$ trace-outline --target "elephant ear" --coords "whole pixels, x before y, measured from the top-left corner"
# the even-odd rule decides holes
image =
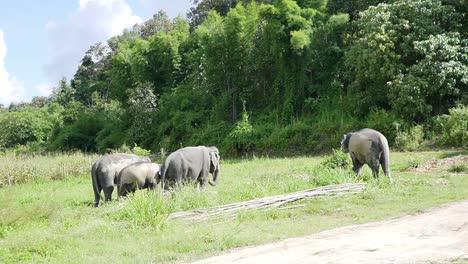
[[[351,131],[350,133],[344,134],[340,142],[341,145],[344,151],[347,152],[349,147],[349,143],[350,139],[353,134]]]
[[[161,180],[161,171],[160,170],[156,173],[155,177],[156,181],[156,184],[159,184]]]
[[[341,141],[340,139],[340,144],[342,145],[346,145],[345,144],[348,138],[348,134],[343,134]]]

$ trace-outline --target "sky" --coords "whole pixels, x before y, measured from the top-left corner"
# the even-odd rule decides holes
[[[171,18],[181,15],[185,16],[192,4],[192,0],[25,0],[0,0],[0,104],[7,106],[13,102],[29,102],[35,96],[47,96],[63,77],[71,79],[85,53],[90,46],[98,42],[104,42],[111,37],[120,34],[123,30],[150,18],[160,10],[166,11]]]

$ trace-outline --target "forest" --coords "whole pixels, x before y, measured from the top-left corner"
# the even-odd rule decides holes
[[[260,155],[281,156],[323,153],[339,147],[339,141],[344,133],[368,127],[381,131],[388,139],[392,149],[409,150],[428,145],[468,147],[468,6],[465,0],[347,0],[228,0],[195,0],[187,18],[178,17],[171,20],[162,10],[147,21],[101,43],[93,44],[83,56],[73,78],[60,80],[50,97],[36,97],[30,102],[0,106],[0,149],[33,152],[64,151],[106,152],[120,148],[137,146],[153,152],[170,151],[189,145],[217,145],[224,156]]]

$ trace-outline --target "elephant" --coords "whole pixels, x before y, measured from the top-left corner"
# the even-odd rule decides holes
[[[105,201],[111,201],[112,194],[114,187],[116,183],[116,179],[120,171],[125,167],[130,164],[137,162],[151,162],[151,160],[147,157],[138,156],[133,154],[117,153],[113,154],[107,154],[101,157],[92,165],[91,172],[93,188],[95,196],[95,207],[99,207],[101,196],[101,190],[103,190],[105,197]]]
[[[353,165],[353,169],[358,177],[361,173],[362,165],[367,164],[371,169],[375,178],[379,177],[379,165],[381,165],[385,175],[391,180],[389,168],[389,146],[386,137],[376,130],[365,128],[358,131],[345,134],[340,142],[344,152],[346,153],[350,153]]]
[[[154,190],[160,181],[160,165],[155,163],[147,162],[138,162],[129,165],[122,169],[119,174],[117,178],[118,194],[119,197],[125,196],[129,193],[134,193],[138,189],[144,189],[148,188]]]
[[[218,148],[216,147],[196,146],[198,147],[187,147],[179,149],[168,156],[163,165],[161,171],[161,183],[163,191],[168,189],[176,184],[183,182],[190,182],[190,181],[199,183],[202,189],[208,181],[210,185],[215,186],[217,185],[219,177],[219,164],[220,158]],[[208,173],[212,173],[213,177],[213,181],[208,179]]]

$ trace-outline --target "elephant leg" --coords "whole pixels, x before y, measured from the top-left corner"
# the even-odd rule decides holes
[[[100,202],[101,196],[100,194],[102,190],[102,187],[98,185],[96,190],[95,191],[95,207],[98,207]]]
[[[379,176],[379,166],[372,165],[371,167],[370,165],[373,175],[374,178],[378,178]]]
[[[111,201],[112,199],[112,194],[114,187],[115,186],[107,186],[109,187],[104,187],[105,201]]]
[[[380,159],[380,164],[385,175],[386,176],[388,177],[391,182],[392,180],[392,178],[391,178],[388,166],[388,162],[382,154],[382,157]]]
[[[374,159],[369,163],[369,167],[371,168],[373,175],[374,178],[378,178],[379,176],[379,168],[380,164],[378,159]]]
[[[129,188],[128,192],[134,194],[136,192],[137,188],[137,186],[135,185],[131,185]]]
[[[164,190],[162,191],[166,192],[170,191],[173,187],[175,183],[174,182],[174,181],[170,179],[166,179],[164,185],[163,184]]]
[[[123,185],[119,185],[118,188],[118,196],[121,197],[126,197],[128,195],[128,191],[127,186],[126,184],[121,184]]]
[[[362,168],[363,164],[356,159],[357,158],[352,157],[353,169],[353,170],[358,178],[360,176],[362,172]]]
[[[198,177],[197,176],[197,181],[199,184],[199,185],[202,189],[206,187],[207,184],[209,179],[208,178],[208,173],[205,171],[201,171]]]

